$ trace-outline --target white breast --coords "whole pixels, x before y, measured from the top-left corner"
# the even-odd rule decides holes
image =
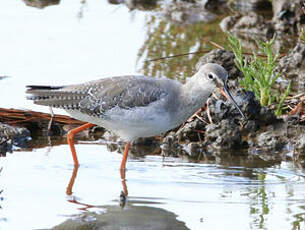
[[[71,110],[67,111],[71,116],[77,119],[98,125],[118,135],[123,139],[129,141],[133,140],[140,137],[147,137],[159,135],[174,127],[171,126],[170,123],[169,114],[164,111],[152,110],[146,107],[138,107],[128,110],[115,107],[107,112],[107,119],[103,119],[98,117],[88,115],[75,110]]]

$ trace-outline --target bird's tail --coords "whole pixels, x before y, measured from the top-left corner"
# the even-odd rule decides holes
[[[66,90],[66,87],[62,86],[49,86],[33,85],[29,85],[25,87],[27,88],[26,93],[28,94],[27,99],[29,100],[33,100],[35,104],[54,107],[57,108],[61,108],[66,109],[73,108],[78,105],[78,104],[83,97],[79,92],[72,91],[68,90]]]

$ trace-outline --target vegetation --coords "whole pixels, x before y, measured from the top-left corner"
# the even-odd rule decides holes
[[[244,75],[244,78],[240,82],[241,86],[243,86],[246,90],[250,90],[254,92],[256,97],[260,102],[262,106],[267,106],[273,103],[278,103],[278,107],[275,113],[278,116],[282,114],[282,109],[284,100],[288,95],[290,91],[290,82],[281,98],[278,92],[274,92],[272,88],[275,84],[276,81],[279,76],[279,73],[275,73],[275,69],[277,60],[277,56],[273,56],[272,49],[273,39],[269,41],[265,42],[257,42],[259,50],[265,57],[260,57],[257,53],[253,52],[253,55],[249,58],[244,56],[242,47],[240,41],[235,37],[231,34],[228,34],[228,38],[230,46],[235,56],[235,64]]]

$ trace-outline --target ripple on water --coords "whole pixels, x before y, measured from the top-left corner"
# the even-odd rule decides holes
[[[265,185],[288,184],[299,184],[305,182],[305,174],[300,170],[294,169],[291,165],[284,162],[279,166],[264,168],[251,168],[239,166],[226,166],[214,164],[185,163],[177,160],[165,160],[162,165],[156,158],[159,157],[149,157],[155,159],[147,159],[143,162],[140,165],[138,161],[129,163],[130,174],[141,174],[140,180],[149,180],[161,182],[182,183],[204,184],[219,185]],[[144,163],[146,167],[142,167]]]

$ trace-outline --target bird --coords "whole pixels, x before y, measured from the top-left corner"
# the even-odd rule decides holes
[[[176,80],[165,78],[157,78],[140,75],[117,76],[90,81],[84,83],[61,86],[29,85],[26,88],[27,99],[33,100],[35,104],[63,109],[73,118],[84,121],[88,123],[69,131],[67,137],[75,166],[79,166],[79,164],[74,144],[74,137],[78,132],[96,125],[101,126],[119,136],[126,142],[120,168],[125,170],[130,144],[134,140],[141,137],[146,137],[157,136],[181,125],[205,104],[207,100],[217,88],[222,87],[231,101],[244,119],[246,118],[229,91],[227,84],[229,74],[222,66],[215,63],[206,63],[199,68],[198,71],[183,84]]]

